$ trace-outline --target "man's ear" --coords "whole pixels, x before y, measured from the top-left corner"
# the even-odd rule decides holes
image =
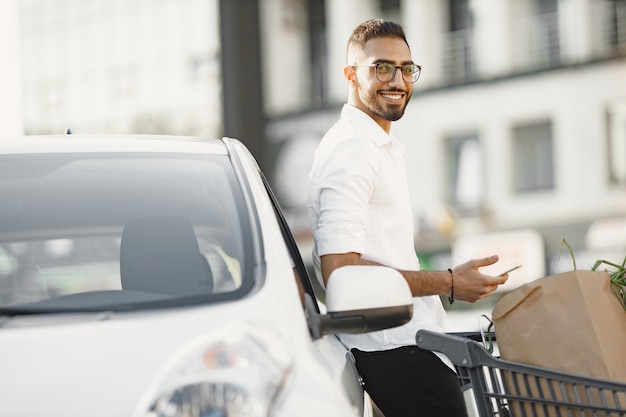
[[[349,65],[344,67],[344,76],[350,85],[352,85],[356,83],[356,72],[354,67]]]

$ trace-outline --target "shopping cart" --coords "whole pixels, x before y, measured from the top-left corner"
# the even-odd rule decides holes
[[[488,352],[482,344],[472,338],[449,334],[443,334],[425,330],[419,330],[416,335],[416,343],[420,348],[445,354],[456,367],[461,385],[465,396],[469,414],[484,417],[535,416],[539,417],[582,416],[626,416],[626,384],[601,380],[523,364],[497,358]]]

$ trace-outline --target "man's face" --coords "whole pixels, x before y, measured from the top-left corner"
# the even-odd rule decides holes
[[[386,82],[382,82],[376,78],[375,67],[359,67],[354,69],[357,95],[353,104],[368,114],[382,126],[389,126],[391,122],[401,118],[410,99],[414,85],[404,81],[400,70],[396,70],[394,78]],[[361,66],[370,65],[378,63],[388,63],[397,66],[413,63],[409,48],[402,39],[393,37],[370,39],[365,45],[363,53],[357,60],[356,65]]]

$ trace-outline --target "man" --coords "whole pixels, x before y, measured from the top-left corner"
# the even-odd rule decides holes
[[[447,358],[415,347],[415,333],[421,328],[443,332],[445,313],[439,295],[448,296],[450,301],[459,300],[473,302],[488,295],[507,280],[507,275],[492,277],[481,274],[477,268],[497,263],[497,256],[469,261],[446,271],[420,271],[419,262],[414,249],[412,212],[407,185],[403,144],[390,133],[391,124],[402,117],[421,70],[413,61],[402,27],[392,22],[376,19],[365,22],[355,29],[348,42],[347,65],[343,71],[349,87],[348,99],[342,110],[341,118],[325,135],[316,151],[310,178],[310,217],[315,243],[313,258],[318,276],[325,286],[333,270],[346,265],[386,265],[399,270],[407,281],[414,297],[414,314],[410,322],[400,327],[359,335],[341,335],[341,339],[353,352],[367,391],[386,417],[425,416],[466,416],[465,407],[457,378]]]

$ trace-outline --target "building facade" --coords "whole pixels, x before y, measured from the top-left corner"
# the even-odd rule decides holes
[[[557,260],[563,238],[576,251],[580,265],[595,256],[624,256],[626,241],[624,226],[626,211],[626,113],[626,2],[590,0],[466,0],[432,1],[428,0],[382,1],[326,1],[326,30],[325,81],[317,85],[319,92],[310,96],[309,108],[319,107],[319,96],[327,98],[321,110],[307,112],[302,93],[286,97],[284,88],[269,89],[267,108],[278,116],[270,127],[270,139],[302,141],[302,150],[309,150],[337,114],[339,103],[345,100],[346,86],[342,76],[346,40],[353,27],[369,17],[388,16],[404,25],[415,61],[424,67],[405,116],[393,127],[407,147],[409,178],[417,221],[416,244],[424,259],[458,258],[452,253],[457,238],[533,230],[540,234],[545,262],[531,272],[536,276],[561,270]],[[302,58],[300,70],[284,65],[299,76],[278,76],[295,84],[293,90],[311,88],[299,79],[314,80],[306,71],[317,64]],[[286,107],[297,109],[294,116],[285,118]],[[297,50],[307,50],[304,40]],[[276,6],[291,2],[275,0]],[[291,184],[294,191],[304,184]],[[283,82],[268,83],[285,87]],[[287,150],[295,154],[291,143]],[[282,171],[276,180],[286,176]]]
[[[170,133],[200,136],[217,136],[221,130],[219,25],[215,1],[197,0],[52,0],[11,0],[17,2],[20,25],[22,91],[24,107],[24,130],[26,134],[61,133],[68,128],[78,132],[108,132]]]
[[[525,264],[512,275],[512,285],[573,268],[569,246],[580,269],[589,269],[598,258],[621,262],[626,255],[626,0],[258,0],[261,50],[262,65],[248,69],[261,72],[267,146],[272,156],[268,175],[306,255],[311,245],[306,209],[306,183],[313,152],[323,133],[337,118],[348,91],[343,75],[346,41],[353,28],[366,19],[383,16],[403,24],[415,59],[424,68],[404,117],[392,129],[406,146],[409,180],[416,223],[415,242],[423,267],[444,269],[461,259],[495,251],[501,255],[502,267]],[[24,128],[27,134],[60,132],[69,127],[83,131],[189,134],[197,136],[222,135],[221,83],[219,25],[238,23],[219,21],[218,0],[15,0],[19,4]]]
[[[522,263],[500,294],[530,280],[573,269],[591,269],[597,260],[606,259],[620,264],[626,256],[626,0],[451,0],[443,1],[421,0],[325,1],[325,55],[292,68],[294,89],[318,89],[309,97],[308,107],[319,110],[307,110],[302,94],[293,94],[288,104],[283,87],[269,94],[267,108],[277,115],[270,124],[268,137],[283,144],[273,179],[292,214],[292,223],[305,231],[300,242],[307,243],[303,192],[312,151],[326,128],[337,118],[347,87],[341,73],[345,62],[345,44],[351,30],[365,19],[382,16],[399,21],[406,30],[414,60],[424,68],[404,117],[391,128],[406,146],[410,188],[416,221],[415,242],[423,268],[445,269],[467,259],[497,253],[501,256],[500,265],[487,273]],[[470,327],[481,308],[486,314],[498,296],[472,307],[475,314],[463,314],[465,302],[449,315],[457,330]],[[324,63],[323,81],[319,83],[310,71],[320,62]],[[287,117],[283,106],[297,110]],[[275,4],[293,3],[275,0]]]

